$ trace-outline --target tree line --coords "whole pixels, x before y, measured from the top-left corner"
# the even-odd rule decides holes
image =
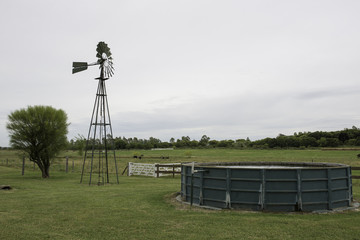
[[[178,139],[172,138],[168,141],[162,141],[159,139],[152,137],[148,139],[142,139],[135,137],[131,138],[121,137],[115,137],[113,143],[114,149],[144,149],[146,150],[154,148],[237,148],[241,149],[246,148],[267,149],[280,148],[280,149],[293,148],[306,148],[352,146],[360,146],[360,129],[354,126],[351,129],[345,128],[344,130],[325,132],[327,131],[304,132],[300,132],[289,135],[279,134],[277,137],[273,138],[268,137],[263,139],[252,141],[248,138],[244,139],[228,140],[216,140],[204,135],[198,140],[192,139],[188,136],[183,136]],[[69,149],[74,150],[84,149],[86,145],[86,139],[82,137],[78,137],[69,141],[68,146]],[[109,148],[112,144],[108,144]]]
[[[329,147],[352,146],[360,146],[360,129],[354,126],[350,129],[346,128],[344,130],[336,131],[324,132],[326,131],[304,132],[294,133],[293,135],[287,136],[280,134],[275,138],[267,138],[259,140],[252,142],[251,146],[257,148],[262,148],[260,147],[269,148],[304,148]]]

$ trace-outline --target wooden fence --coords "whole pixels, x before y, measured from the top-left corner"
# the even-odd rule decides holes
[[[177,174],[181,174],[181,164],[156,164],[155,167],[156,167],[156,171],[155,171],[157,179],[160,175],[161,174],[172,174],[174,179],[176,173]],[[165,169],[160,169],[163,168]],[[180,167],[180,172],[179,170]]]

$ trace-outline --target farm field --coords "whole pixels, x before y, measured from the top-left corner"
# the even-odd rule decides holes
[[[26,161],[25,176],[21,175],[21,157],[16,151],[2,150],[0,154],[0,185],[11,185],[14,189],[0,191],[0,239],[360,239],[360,211],[350,211],[339,213],[316,214],[312,213],[269,213],[225,210],[219,211],[194,208],[175,202],[173,195],[180,190],[180,176],[159,178],[119,175],[120,183],[101,186],[90,186],[86,184],[79,184],[82,159],[77,152],[65,152],[55,160],[50,171],[50,179],[41,179],[41,173]],[[304,162],[330,162],[347,164],[360,167],[360,160],[356,157],[360,151],[283,150],[188,149],[183,150],[161,151],[130,150],[117,152],[119,170],[120,174],[128,162],[160,163],[234,161],[281,161]],[[360,179],[353,179],[354,199],[360,199]],[[65,172],[65,156],[69,158],[69,173]],[[143,155],[142,159],[132,157],[135,155]],[[360,171],[353,171],[353,175],[360,175]],[[170,159],[163,159],[164,155]],[[72,170],[72,161],[75,162]]]

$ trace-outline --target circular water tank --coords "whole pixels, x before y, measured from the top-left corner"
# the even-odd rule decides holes
[[[349,207],[353,199],[352,190],[351,167],[343,164],[323,163],[303,163],[281,162],[237,162],[233,163],[209,163],[183,164],[181,172],[181,196],[183,201],[190,202],[199,205],[220,208],[240,209],[274,211],[307,211],[330,210],[343,207]]]

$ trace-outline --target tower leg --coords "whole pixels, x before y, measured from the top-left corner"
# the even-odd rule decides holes
[[[82,170],[80,183],[82,183],[84,176],[86,173],[87,160],[90,158],[89,153],[91,147],[91,158],[89,176],[89,185],[93,184],[92,183],[92,174],[97,172],[98,176],[98,180],[97,184],[102,185],[106,183],[110,183],[109,172],[109,151],[113,152],[112,156],[114,161],[116,177],[116,182],[119,183],[114,141],[113,140],[113,135],[108,104],[105,84],[105,80],[99,79],[98,87],[94,104],[88,135],[86,143],[85,155],[84,156]],[[94,165],[94,157],[95,159],[97,154],[98,164]]]

